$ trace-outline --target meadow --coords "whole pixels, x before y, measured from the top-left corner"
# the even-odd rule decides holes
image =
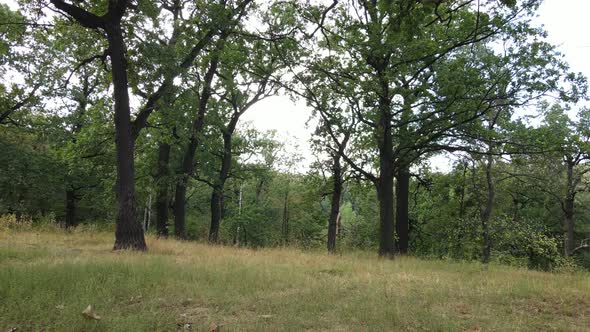
[[[147,236],[149,249],[146,253],[112,251],[113,233],[92,231],[39,231],[32,229],[26,231],[0,230],[0,331],[207,331],[213,322],[222,331],[548,331],[590,331],[590,275],[584,272],[548,273],[497,265],[398,257],[393,261],[376,258],[372,253],[354,253],[338,255],[287,248],[263,249],[258,250],[184,242]],[[100,320],[86,318],[80,313],[91,304]]]

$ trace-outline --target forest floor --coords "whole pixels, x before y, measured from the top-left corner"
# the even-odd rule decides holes
[[[590,331],[590,273],[546,273],[495,265],[486,266],[474,263],[458,263],[402,257],[392,260],[381,260],[365,253],[331,256],[323,253],[286,249],[252,250],[158,239],[148,235],[149,252],[141,253],[111,251],[114,236],[110,233],[72,232],[0,231],[0,331],[175,331],[184,330],[207,331],[212,322],[219,326],[221,331],[477,331],[536,331],[543,330]],[[87,319],[80,313],[90,304],[101,320]]]

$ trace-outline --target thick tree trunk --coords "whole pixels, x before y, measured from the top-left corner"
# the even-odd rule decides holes
[[[483,241],[482,248],[482,263],[489,263],[491,256],[492,243],[491,236],[489,228],[489,221],[492,215],[495,195],[495,188],[493,179],[491,174],[493,162],[493,157],[490,153],[487,157],[486,168],[486,173],[487,195],[486,204],[481,214],[481,220]]]
[[[116,227],[114,250],[124,249],[147,250],[142,226],[136,216],[135,203],[134,142],[131,135],[132,129],[128,90],[127,65],[125,57],[125,49],[120,22],[113,22],[106,27],[110,51],[112,70],[112,78],[114,87],[116,148],[118,183],[118,213]]]
[[[385,81],[382,81],[382,96],[380,96],[380,117],[377,129],[379,157],[379,177],[377,183],[377,192],[379,203],[380,233],[379,252],[379,256],[383,257],[394,258],[394,202],[394,164],[393,145],[390,103],[387,99],[388,85]]]
[[[74,189],[67,189],[66,192],[66,213],[65,228],[68,229],[77,226],[78,222],[77,217],[77,200],[76,193]]]
[[[162,142],[159,145],[157,177],[157,181],[158,185],[156,201],[156,221],[157,235],[160,237],[167,237],[169,234],[168,226],[169,204],[169,172],[170,144]]]
[[[340,162],[340,155],[336,153],[333,156],[332,175],[333,185],[331,199],[331,207],[328,227],[327,248],[329,253],[334,253],[336,248],[336,240],[338,229],[338,225],[340,210],[340,204],[342,193],[342,168]]]
[[[409,246],[409,196],[410,174],[408,169],[402,169],[397,173],[396,192],[395,191],[396,199],[396,223],[397,245],[397,251],[401,254],[407,254]]]

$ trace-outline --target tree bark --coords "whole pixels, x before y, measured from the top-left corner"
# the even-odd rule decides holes
[[[213,244],[218,242],[219,231],[220,227],[222,211],[222,198],[223,192],[220,187],[215,187],[212,192],[211,199],[211,221],[209,235],[209,242]]]
[[[374,182],[376,187],[379,204],[379,217],[380,223],[379,234],[379,257],[393,258],[395,249],[394,240],[394,191],[395,157],[393,151],[392,108],[390,86],[390,82],[385,72],[389,62],[389,56],[382,54],[383,49],[374,49],[366,58],[367,64],[372,67],[376,74],[378,81],[378,119],[375,129],[375,138],[377,142],[379,157],[379,176]],[[379,34],[380,23],[377,15],[377,9],[374,2],[368,10],[372,21],[370,25],[371,30],[369,38],[372,44],[382,46],[381,36]]]
[[[169,234],[168,226],[169,204],[169,162],[171,145],[165,142],[160,142],[158,150],[159,150],[158,157],[157,181],[158,185],[156,203],[156,228],[158,237],[167,237]]]
[[[333,156],[332,174],[333,186],[331,198],[331,207],[328,228],[327,248],[329,253],[334,253],[336,248],[336,240],[338,229],[338,225],[340,210],[340,205],[342,193],[342,169],[340,161],[341,156],[335,152]]]
[[[209,237],[209,243],[218,243],[218,233],[222,217],[223,219],[223,193],[226,181],[228,179],[232,161],[232,136],[239,118],[239,113],[236,113],[232,118],[227,128],[224,130],[223,135],[224,148],[221,162],[221,166],[217,182],[214,187],[211,198],[211,221]]]
[[[289,227],[288,206],[288,193],[289,195],[288,188],[284,195],[283,213],[282,228],[283,242],[285,245],[289,243]]]
[[[491,253],[492,243],[491,236],[489,228],[489,221],[492,215],[495,195],[495,187],[491,173],[493,164],[493,156],[490,154],[488,154],[486,164],[486,173],[487,195],[486,204],[481,214],[481,220],[483,241],[482,250],[482,263],[489,263],[491,257]]]
[[[193,175],[194,167],[194,159],[198,145],[200,144],[200,137],[203,131],[204,125],[204,119],[209,99],[211,95],[211,84],[220,59],[215,55],[212,59],[206,74],[203,88],[200,95],[197,115],[192,125],[191,136],[183,157],[180,172],[181,178],[176,184],[174,208],[175,234],[176,238],[184,239],[186,235],[186,194],[189,178]]]
[[[107,23],[105,28],[109,45],[112,70],[112,78],[114,87],[116,147],[118,183],[118,213],[116,227],[114,250],[124,249],[147,250],[142,226],[136,216],[135,201],[134,142],[131,135],[132,129],[128,90],[127,65],[125,57],[125,49],[121,27],[120,21]]]
[[[396,223],[397,245],[397,251],[401,254],[407,254],[409,246],[409,196],[410,174],[408,169],[402,169],[397,173],[396,192],[395,191],[396,199]]]
[[[75,189],[71,188],[66,191],[66,213],[65,228],[68,229],[77,226],[78,222],[77,217],[77,199]]]
[[[394,199],[394,157],[393,152],[392,121],[389,98],[387,97],[389,88],[387,82],[381,79],[381,94],[379,104],[380,117],[377,129],[378,136],[379,164],[379,168],[380,174],[377,183],[377,192],[379,203],[380,233],[379,256],[383,257],[394,258],[394,209],[393,205]]]
[[[574,168],[575,164],[572,159],[566,160],[567,174],[567,186],[566,190],[567,192],[563,202],[562,208],[564,213],[563,227],[564,231],[564,253],[565,257],[570,257],[572,254],[575,246],[574,243],[574,214],[575,192]]]

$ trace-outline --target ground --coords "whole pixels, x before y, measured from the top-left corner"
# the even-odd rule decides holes
[[[545,330],[590,331],[590,273],[546,273],[495,265],[426,260],[400,256],[392,261],[375,258],[371,252],[331,256],[321,252],[306,252],[295,249],[275,249],[253,250],[157,239],[148,235],[148,253],[112,252],[113,233],[78,231],[67,233],[56,231],[0,231],[0,331],[171,331],[184,330],[207,331],[211,323],[219,325],[221,331],[473,331]],[[101,320],[87,319],[80,313],[91,304]]]

